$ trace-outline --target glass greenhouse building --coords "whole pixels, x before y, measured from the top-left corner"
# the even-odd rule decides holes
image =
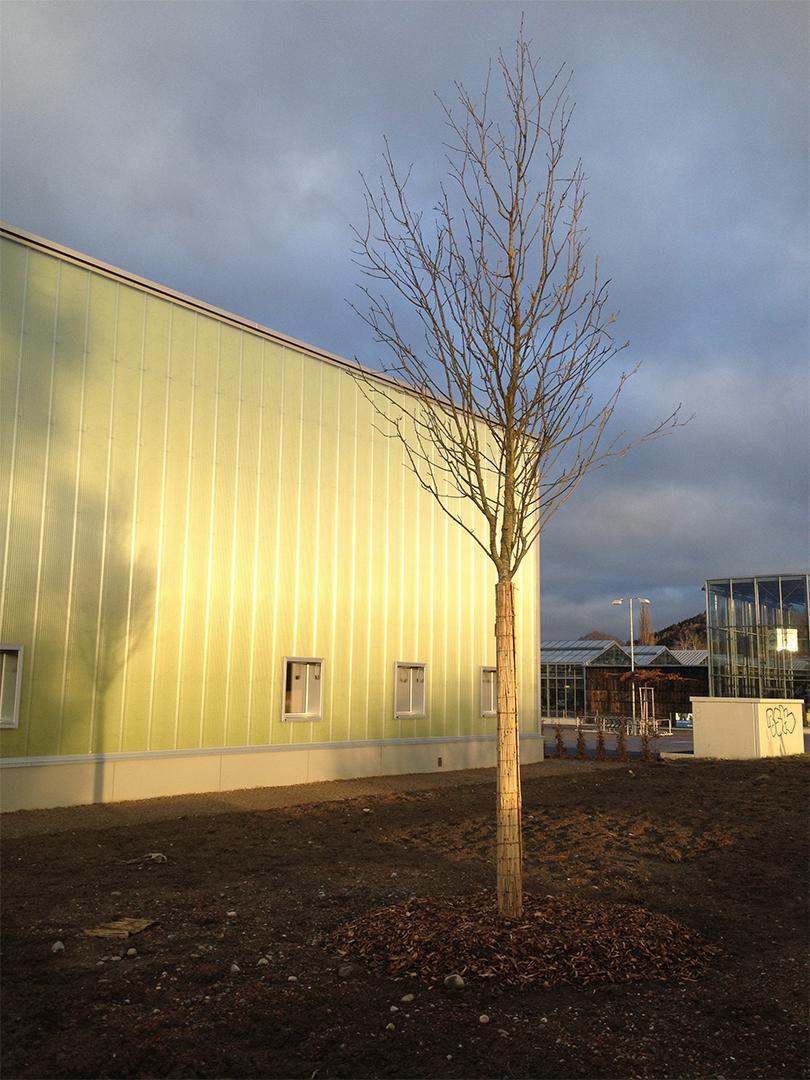
[[[655,686],[658,715],[665,717],[679,711],[690,712],[690,696],[703,696],[707,693],[706,650],[676,650],[657,645],[635,645],[633,661],[628,647],[611,640],[578,639],[562,641],[545,641],[541,642],[540,693],[543,716],[548,720],[611,714],[629,716],[632,708],[632,688],[631,665],[635,667],[639,683],[648,682]]]
[[[710,695],[723,697],[782,698],[803,699],[806,706],[810,703],[810,642],[808,638],[808,611],[810,607],[810,574],[793,574],[707,580],[705,584],[709,665]]]

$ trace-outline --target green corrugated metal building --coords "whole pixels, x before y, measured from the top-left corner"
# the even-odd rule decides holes
[[[0,391],[0,745],[4,808],[39,807],[378,774],[493,763],[494,569],[469,537],[447,518],[406,468],[399,444],[375,431],[372,408],[346,361],[41,239],[2,228],[2,355]],[[542,757],[537,710],[538,563],[527,558],[516,582],[517,656],[524,761]]]

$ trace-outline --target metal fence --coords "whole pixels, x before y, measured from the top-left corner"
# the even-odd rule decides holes
[[[563,726],[572,726],[587,732],[596,732],[600,730],[606,733],[615,734],[622,730],[626,736],[642,736],[646,734],[651,737],[671,736],[678,730],[692,730],[692,712],[675,713],[663,718],[637,716],[610,713],[596,714],[592,716],[564,717],[546,716],[543,721],[544,725],[552,727],[563,721]]]

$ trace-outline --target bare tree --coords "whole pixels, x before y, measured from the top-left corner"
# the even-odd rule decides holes
[[[582,214],[587,194],[581,162],[569,162],[563,153],[573,107],[568,98],[569,77],[562,67],[543,88],[522,27],[511,62],[499,53],[496,69],[503,87],[503,122],[491,114],[490,74],[479,103],[458,83],[458,112],[441,102],[448,126],[447,175],[431,215],[413,206],[406,191],[410,170],[399,171],[386,141],[384,175],[374,188],[364,179],[367,223],[356,232],[358,264],[377,283],[361,288],[367,303],[359,313],[395,358],[384,370],[412,392],[404,395],[381,381],[359,376],[377,411],[379,429],[401,441],[407,462],[422,485],[487,554],[496,568],[497,713],[497,895],[500,915],[518,918],[522,911],[522,844],[513,593],[513,577],[552,514],[567,500],[589,469],[630,448],[622,439],[603,446],[605,431],[629,372],[620,371],[596,402],[594,383],[620,349],[609,330],[615,317],[607,312],[607,286],[595,265],[586,278]],[[477,529],[464,520],[461,506],[467,499],[480,513]],[[675,424],[675,413],[642,439]]]
[[[678,650],[704,650],[707,648],[706,633],[695,627],[689,627],[682,630],[679,636],[672,647]]]
[[[641,609],[639,635],[639,645],[655,645],[656,641],[656,637],[652,627],[650,608],[648,604],[641,604]]]

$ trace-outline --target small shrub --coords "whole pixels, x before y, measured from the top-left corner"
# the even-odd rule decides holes
[[[586,758],[586,743],[585,734],[581,723],[578,723],[577,727],[576,746],[576,758],[581,760]]]
[[[641,757],[644,762],[648,762],[651,760],[650,745],[650,737],[648,725],[644,724],[641,735]]]
[[[645,724],[641,742],[642,760],[648,762],[655,759],[654,747],[655,743],[655,733],[650,729],[650,725]]]
[[[567,752],[565,746],[561,725],[557,724],[555,727],[555,757],[560,758],[567,758]]]
[[[620,721],[617,729],[616,738],[616,747],[617,755],[620,761],[625,762],[628,760],[625,737],[626,730],[624,721]]]
[[[604,729],[601,723],[597,726],[596,741],[596,761],[602,761],[606,760]]]

